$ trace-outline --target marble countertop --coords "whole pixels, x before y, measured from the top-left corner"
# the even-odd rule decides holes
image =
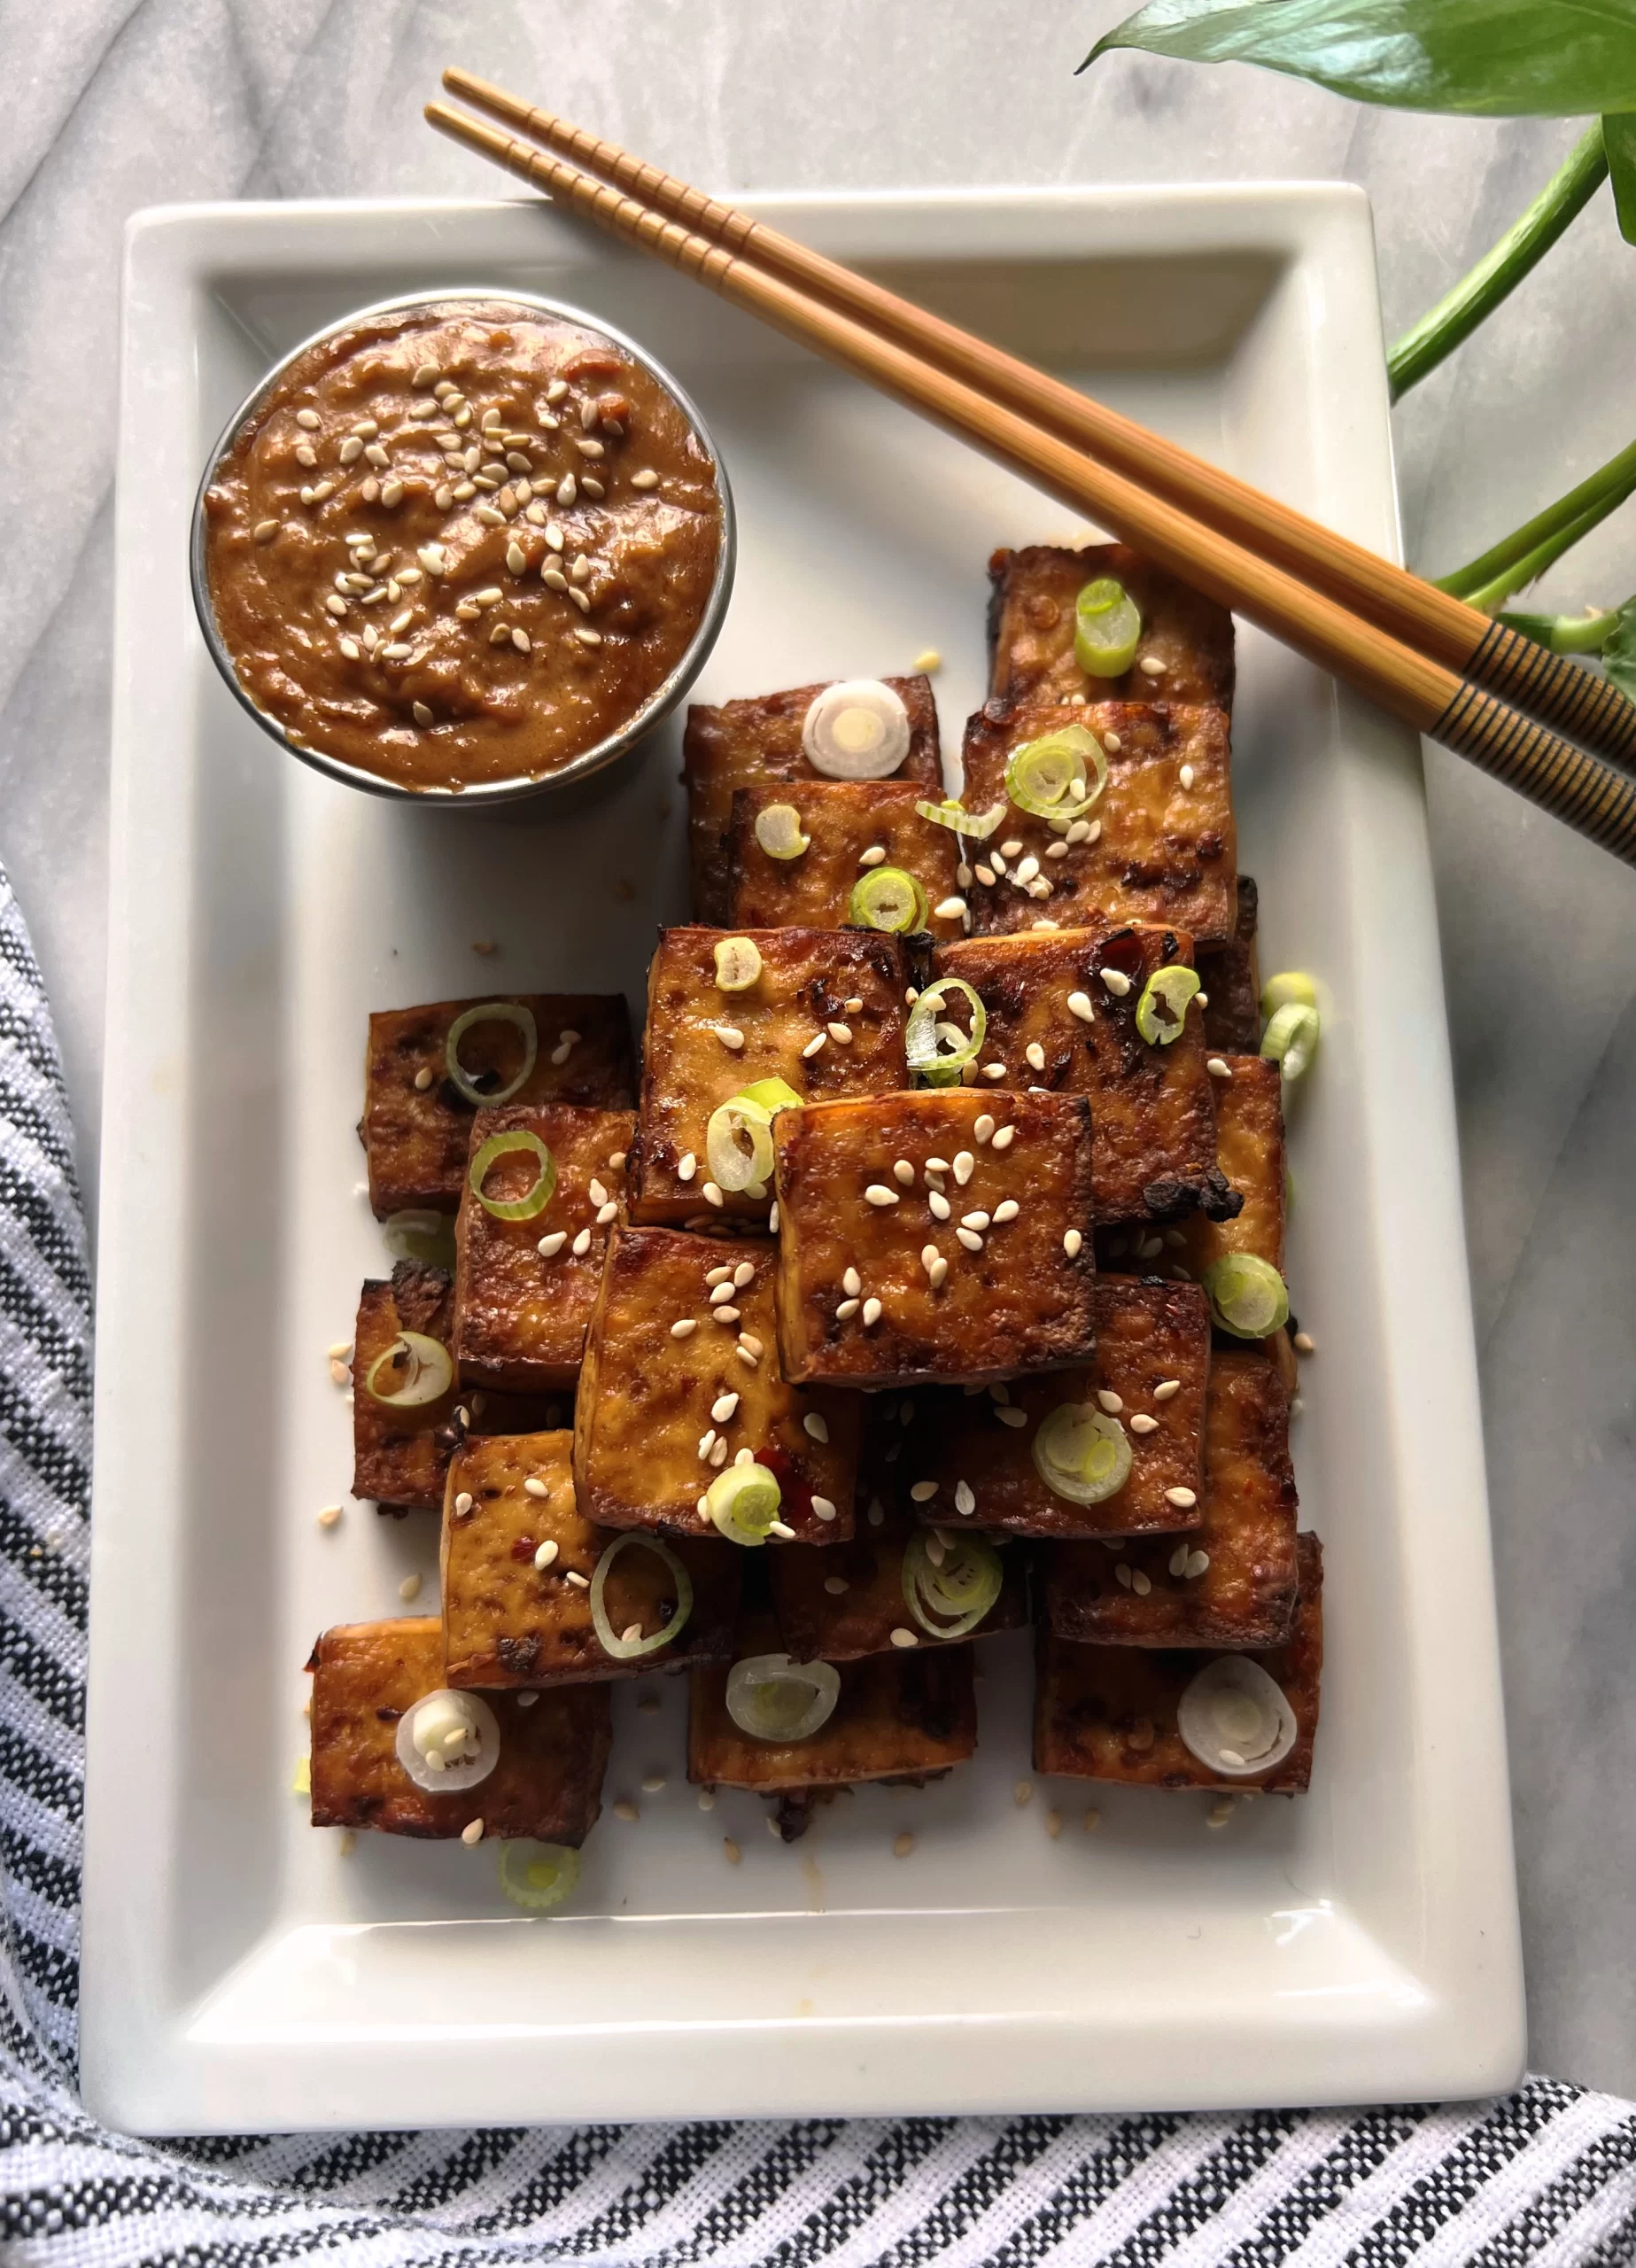
[[[729,195],[782,188],[1347,178],[1373,198],[1388,331],[1400,330],[1484,250],[1549,175],[1578,129],[1568,123],[1471,123],[1370,113],[1268,74],[1117,56],[1076,81],[1082,54],[1125,11],[1113,0],[1064,12],[1022,0],[535,0],[527,10],[468,0],[60,0],[46,10],[0,0],[0,53],[20,90],[0,154],[0,480],[13,528],[0,564],[0,850],[33,928],[58,1017],[88,1184],[96,1177],[102,1036],[115,370],[121,223],[134,209],[171,199],[491,192],[492,175],[417,120],[444,63],[459,59]],[[1636,1876],[1636,1686],[1627,1633],[1636,1595],[1632,1350],[1636,1340],[1636,1217],[1624,1187],[1636,1091],[1636,877],[1453,757],[1431,750],[1428,767],[1497,1551],[1534,2068],[1636,2096],[1636,1966],[1627,1956],[1628,1886]],[[1629,441],[1628,344],[1636,255],[1620,245],[1606,191],[1507,308],[1396,413],[1403,520],[1411,563],[1436,574],[1473,554]],[[1542,588],[1562,606],[1622,601],[1636,579],[1629,509],[1586,543]]]

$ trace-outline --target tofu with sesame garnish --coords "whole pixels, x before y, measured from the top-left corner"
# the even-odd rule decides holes
[[[1172,1016],[1162,1026],[1175,1036],[1149,1043],[1138,1030],[1137,1013],[1147,983],[1166,967],[1191,967],[1191,939],[1168,928],[1133,926],[969,940],[939,950],[934,972],[971,983],[983,1002],[988,1021],[976,1084],[1001,1094],[1023,1090],[1084,1093],[1091,1101],[1094,1205],[1098,1220],[1172,1219],[1199,1208],[1216,1214],[1236,1209],[1216,1157],[1215,1101],[1198,1007],[1189,1002],[1178,1029]]]
[[[672,1534],[715,1536],[704,1495],[722,1469],[745,1456],[771,1472],[781,1491],[779,1523],[797,1541],[839,1541],[851,1534],[860,1415],[857,1395],[792,1387],[780,1367],[775,1324],[775,1247],[765,1239],[717,1240],[667,1230],[619,1230],[612,1237],[598,1304],[590,1326],[576,1409],[574,1472],[578,1504],[592,1520],[611,1528],[652,1527]]]
[[[783,1646],[795,1660],[839,1662],[912,1646],[938,1647],[1022,1626],[1029,1619],[1023,1554],[975,1539],[977,1555],[997,1562],[1000,1591],[973,1628],[942,1635],[948,1618],[932,1609],[917,1615],[908,1604],[904,1556],[911,1550],[926,1570],[953,1562],[958,1572],[968,1524],[950,1518],[945,1528],[928,1527],[898,1511],[878,1526],[865,1523],[846,1544],[822,1551],[793,1545],[770,1559],[768,1570],[775,1613]]]
[[[1197,1286],[1098,1278],[1095,1296],[1096,1355],[1089,1364],[997,1387],[989,1394],[962,1400],[915,1433],[909,1479],[924,1491],[920,1512],[958,1531],[969,1526],[1052,1539],[1133,1535],[1196,1528],[1202,1518],[1205,1405],[1211,1356],[1208,1302]],[[1099,1503],[1082,1503],[1051,1487],[1033,1454],[1039,1428],[1050,1412],[1066,1404],[1085,1404],[1120,1428],[1129,1449],[1129,1468],[1122,1485]]]
[[[779,1340],[786,1375],[803,1382],[830,1380],[864,1387],[937,1380],[985,1380],[1086,1362],[1095,1348],[1090,1107],[1082,1096],[989,1096],[964,1088],[896,1094],[780,1112],[773,1122],[779,1219],[778,1309]]]
[[[453,1358],[454,1284],[445,1270],[407,1260],[396,1264],[391,1279],[365,1282],[356,1317],[353,1363],[353,1495],[393,1506],[434,1510],[440,1506],[449,1458],[462,1433],[455,1413],[462,1405]],[[449,1383],[430,1399],[393,1399],[436,1383],[437,1356],[417,1339],[442,1351]]]
[[[694,918],[702,923],[728,921],[728,866],[725,843],[734,790],[777,784],[813,782],[821,777],[802,751],[802,727],[809,710],[826,684],[815,684],[714,707],[697,704],[689,707],[684,741],[684,774],[689,802],[689,842]],[[934,799],[942,794],[942,773],[935,704],[928,679],[920,675],[883,680],[903,703],[910,729],[909,750],[893,777],[919,784],[919,791]]]
[[[1079,548],[1042,546],[997,550],[990,558],[991,695],[1066,701],[1076,694],[1095,701],[1169,701],[1231,708],[1234,687],[1234,630],[1230,613],[1124,545],[1108,544]],[[1104,578],[1120,582],[1141,615],[1141,628],[1131,665],[1122,675],[1111,679],[1088,675],[1074,656],[1076,600],[1083,586]]]
[[[625,1540],[591,1523],[578,1509],[571,1469],[571,1432],[471,1440],[454,1456],[446,1489],[441,1543],[441,1593],[446,1682],[454,1689],[544,1686],[636,1675],[729,1656],[740,1590],[740,1557],[725,1541],[690,1537],[670,1542],[628,1532]],[[679,1591],[678,1563],[691,1593],[685,1618],[668,1642],[634,1657],[611,1656],[598,1632],[591,1600],[597,1567],[611,1550],[601,1601],[615,1635],[655,1637],[675,1622]]]
[[[476,999],[444,1001],[370,1015],[364,1108],[360,1131],[367,1153],[371,1207],[381,1219],[405,1208],[455,1213],[464,1183],[472,1119],[477,1107],[491,1099],[525,1106],[560,1102],[612,1110],[635,1105],[634,1062],[628,1011],[622,995],[495,995]],[[447,1052],[451,1028],[463,1014],[492,1006],[505,1013],[475,1019],[456,1041],[457,1058],[470,1093],[462,1092],[450,1074]],[[516,1085],[531,1045],[535,1056],[526,1076]]]
[[[1294,1717],[1295,1739],[1286,1755],[1264,1772],[1227,1772],[1195,1753],[1182,1739],[1178,1721],[1182,1697],[1196,1678],[1222,1657],[1212,1648],[1163,1651],[1125,1645],[1079,1645],[1043,1629],[1037,1658],[1033,1766],[1038,1773],[1169,1789],[1297,1794],[1308,1788],[1319,1715],[1322,1647],[1322,1555],[1318,1537],[1307,1533],[1299,1537],[1299,1597],[1288,1635],[1274,1648],[1246,1650],[1245,1658],[1271,1677]]]
[[[498,1694],[487,1701],[500,1732],[493,1769],[474,1785],[449,1793],[423,1790],[398,1758],[399,1722],[416,1704],[445,1688],[442,1630],[435,1616],[332,1627],[321,1635],[311,1657],[311,1823],[440,1839],[528,1838],[578,1847],[596,1821],[611,1736],[611,1707],[605,1686],[586,1684],[542,1695],[525,1707],[516,1695]]]
[[[888,1091],[906,1084],[905,1037],[911,967],[902,939],[861,932],[794,927],[740,933],[686,926],[664,931],[650,969],[641,1107],[630,1164],[629,1216],[640,1224],[709,1223],[721,1217],[765,1222],[771,1193],[765,1183],[724,1193],[709,1164],[709,1126],[717,1108],[753,1084],[777,1077],[804,1102]],[[751,983],[725,990],[718,978],[742,976],[746,964],[756,970]]]
[[[798,1743],[765,1740],[741,1731],[726,1707],[727,1666],[711,1665],[695,1670],[691,1676],[687,1776],[697,1786],[740,1788],[771,1796],[882,1780],[922,1780],[939,1775],[975,1753],[977,1728],[971,1648],[958,1645],[896,1650],[839,1665],[839,1691],[832,1714],[814,1733]],[[787,1651],[771,1615],[746,1616],[736,1635],[734,1660]]]
[[[1062,1637],[1097,1645],[1253,1647],[1281,1643],[1289,1630],[1297,1593],[1297,1490],[1289,1452],[1289,1390],[1274,1360],[1258,1349],[1216,1352],[1211,1364],[1205,1413],[1204,1480],[1197,1528],[1180,1538],[1128,1539],[1113,1545],[1071,1542],[1054,1548],[1046,1568],[1046,1607],[1051,1627]]]
[[[1250,1253],[1283,1272],[1286,1177],[1286,1162],[1281,1072],[1278,1064],[1253,1055],[1221,1058],[1229,1076],[1213,1078],[1218,1165],[1241,1205],[1232,1218],[1195,1219],[1182,1224],[1176,1260],[1198,1278],[1227,1253]]]
[[[923,918],[909,921],[908,929],[946,940],[964,935],[964,902],[960,897],[958,841],[950,829],[921,816],[916,805],[927,797],[924,788],[892,782],[827,781],[736,790],[727,839],[729,868],[728,920],[750,928],[796,925],[904,929],[898,905],[913,896],[899,878],[906,875],[919,890]],[[780,840],[764,814],[785,805],[800,815],[797,835],[807,845],[795,856],[778,855],[764,847],[757,827]],[[867,901],[872,889],[888,918],[871,919]]]
[[[480,1196],[467,1176],[456,1226],[454,1350],[462,1382],[519,1392],[570,1390],[578,1374],[585,1331],[599,1289],[607,1243],[613,1223],[623,1219],[626,1159],[635,1128],[634,1115],[562,1105],[511,1106],[477,1111],[471,1125],[472,1161],[491,1138],[524,1136],[530,1145],[495,1157],[484,1173]],[[544,1208],[521,1219],[507,1219],[492,1208],[525,1200],[543,1170],[535,1143],[543,1144],[552,1161],[555,1182]]]
[[[975,933],[1002,935],[1051,923],[1061,928],[1134,920],[1171,925],[1203,944],[1233,937],[1237,918],[1237,839],[1230,793],[1228,720],[1221,709],[1097,703],[1084,707],[991,702],[969,720],[965,742],[963,804],[975,814],[1005,805],[996,832],[971,850],[974,885],[967,895]],[[1093,808],[1074,819],[1049,820],[1023,811],[1008,798],[1007,765],[1019,748],[1073,726],[1092,732],[1107,756],[1107,784]]]
[[[1216,1055],[1255,1054],[1260,1037],[1260,983],[1256,941],[1260,895],[1252,877],[1238,875],[1236,935],[1232,940],[1195,946],[1195,961],[1206,997],[1203,1006],[1206,1045]]]

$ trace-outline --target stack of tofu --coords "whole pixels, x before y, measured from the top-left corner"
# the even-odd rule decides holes
[[[1035,1768],[1044,1774],[1227,1793],[1306,1788],[1318,1710],[1322,1552],[1299,1523],[1288,1439],[1294,1362],[1286,1333],[1252,1341],[1224,1332],[1201,1281],[1225,1254],[1251,1254],[1283,1274],[1285,1171],[1279,1066],[1260,1059],[1254,885],[1237,874],[1230,785],[1231,618],[1120,547],[999,552],[993,561],[991,696],[965,728],[964,808],[974,815],[1005,802],[1012,751],[1073,724],[1097,736],[1109,768],[1092,825],[1069,828],[1013,806],[982,840],[921,815],[944,792],[935,707],[925,677],[885,680],[909,727],[892,776],[837,780],[813,767],[802,730],[824,686],[691,711],[685,745],[695,923],[663,931],[651,967],[639,1095],[622,998],[506,995],[533,1031],[533,1067],[517,1081],[518,1014],[470,1024],[459,1087],[446,1076],[450,1026],[480,1002],[448,1001],[371,1018],[363,1135],[376,1213],[454,1215],[454,1268],[411,1260],[363,1289],[353,1361],[356,1494],[442,1519],[442,1615],[328,1631],[314,1651],[312,1785],[314,1823],[579,1844],[598,1814],[612,1678],[690,1672],[689,1778],[764,1793],[788,1837],[838,1788],[940,1775],[975,1750],[972,1646],[990,1631],[1037,1624]],[[437,1689],[482,1692],[500,1723],[501,1765],[469,1790],[429,1794],[405,1773],[393,1745],[403,1711]],[[747,1730],[728,1689],[732,1664],[776,1656],[834,1666],[830,1714],[802,1740]],[[953,1083],[917,1086],[907,1057],[913,1004],[943,977],[969,984],[987,1011],[983,1045]],[[1112,1421],[1128,1472],[1097,1502],[1054,1487],[1036,1439],[1064,1404]],[[735,1191],[710,1177],[709,1122],[725,1101],[777,1082],[771,1178]],[[1135,659],[1120,679],[1088,678],[1074,656],[1075,594],[1096,577],[1116,577],[1142,615]],[[973,1558],[974,1537],[999,1575],[981,1619],[954,1635],[916,1607],[915,1570]],[[436,1400],[398,1409],[365,1387],[405,1332],[448,1350],[448,1386]],[[764,1550],[731,1540],[710,1508],[718,1478],[748,1464],[778,1480],[779,1510]],[[913,935],[852,925],[858,878],[884,866],[914,877],[927,911]],[[492,1137],[522,1133],[549,1151],[556,1179],[544,1210],[507,1218],[484,1200],[527,1189],[538,1152],[505,1154],[485,1180],[470,1164]],[[1148,979],[1177,964],[1203,981],[1177,1034],[1150,1044],[1135,1019]],[[1276,1689],[1282,1732],[1264,1768],[1230,1745],[1245,1674]],[[1183,1731],[1225,1655],[1230,1700],[1213,1745]],[[592,1610],[600,1566],[606,1623],[647,1650],[609,1655]],[[801,850],[756,823],[771,804],[796,809]],[[613,1547],[635,1531],[665,1550]]]

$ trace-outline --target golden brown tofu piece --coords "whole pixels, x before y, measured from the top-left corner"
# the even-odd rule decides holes
[[[1206,1394],[1211,1358],[1208,1303],[1198,1286],[1102,1278],[1095,1289],[1096,1355],[1089,1364],[1004,1386],[1003,1402],[986,1396],[963,1400],[915,1433],[909,1480],[936,1485],[921,1512],[952,1527],[973,1526],[1048,1538],[1119,1536],[1196,1528],[1201,1518]],[[1051,1409],[1082,1401],[1117,1416],[1129,1440],[1132,1464],[1125,1484],[1113,1495],[1091,1506],[1073,1503],[1052,1491],[1036,1470],[1032,1449],[1039,1425]],[[1172,1503],[1172,1490],[1192,1501]]]
[[[1229,1252],[1253,1254],[1283,1272],[1286,1169],[1281,1072],[1277,1064],[1250,1055],[1224,1058],[1231,1076],[1213,1079],[1218,1164],[1226,1182],[1244,1201],[1234,1217],[1214,1221],[1197,1218],[1183,1224],[1178,1259],[1198,1278],[1219,1258]]]
[[[769,1560],[768,1571],[782,1646],[795,1660],[846,1661],[914,1644],[935,1647],[1023,1626],[1028,1619],[1023,1553],[1004,1550],[1002,1591],[981,1622],[957,1640],[948,1640],[927,1630],[907,1604],[903,1577],[904,1554],[913,1535],[932,1533],[900,1511],[878,1525],[867,1523],[845,1544],[826,1551],[792,1545]],[[950,1529],[965,1525],[950,1518]]]
[[[686,926],[664,931],[650,969],[641,1110],[630,1169],[630,1216],[638,1223],[708,1223],[717,1217],[764,1220],[771,1195],[730,1194],[716,1205],[707,1157],[707,1128],[716,1107],[753,1084],[776,1076],[810,1101],[887,1091],[907,1084],[904,1046],[911,965],[902,939],[858,931],[782,928],[739,933]],[[749,989],[725,993],[716,983],[715,947],[722,937],[749,935],[762,956],[761,975]]]
[[[1221,709],[1099,703],[1082,707],[990,703],[969,721],[965,735],[964,804],[976,813],[1006,800],[1005,816],[994,837],[973,847],[973,885],[968,896],[974,930],[981,935],[1026,931],[1048,920],[1062,928],[1138,920],[1174,926],[1202,943],[1232,938],[1237,918],[1236,828],[1231,802],[1228,720]],[[1109,778],[1102,797],[1082,822],[1046,821],[1008,804],[1005,767],[1016,748],[1073,725],[1091,730],[1107,750]],[[1069,825],[1083,825],[1088,833],[1068,841]]]
[[[516,1391],[571,1390],[578,1373],[586,1327],[596,1298],[610,1225],[624,1216],[626,1156],[634,1133],[635,1115],[560,1105],[539,1107],[510,1104],[477,1112],[472,1122],[472,1156],[491,1136],[519,1130],[536,1136],[550,1152],[556,1171],[555,1190],[542,1212],[516,1222],[493,1216],[465,1182],[456,1228],[455,1351],[462,1382]],[[540,1166],[533,1152],[516,1152],[497,1159],[484,1177],[485,1194],[501,1202],[523,1198],[535,1184]]]
[[[588,1589],[601,1557],[617,1541],[614,1533],[593,1526],[578,1509],[571,1470],[570,1431],[469,1441],[453,1459],[446,1491],[441,1542],[441,1585],[446,1675],[451,1688],[543,1686],[635,1675],[730,1656],[740,1587],[740,1554],[725,1541],[687,1536],[670,1546],[692,1583],[689,1616],[671,1643],[632,1660],[609,1656],[594,1627]],[[655,1635],[675,1619],[678,1585],[671,1567],[644,1540],[622,1548],[605,1578],[604,1609],[616,1633],[640,1624],[643,1635]],[[539,1550],[554,1546],[544,1568],[536,1564]]]
[[[407,1330],[451,1348],[454,1331],[454,1285],[446,1270],[406,1260],[395,1265],[391,1281],[369,1280],[363,1286],[356,1319],[353,1363],[353,1495],[391,1505],[434,1510],[440,1506],[448,1460],[461,1434],[454,1412],[461,1405],[458,1381],[434,1402],[397,1410],[376,1399],[366,1385],[374,1364]],[[376,1385],[389,1387],[389,1374],[384,1371]]]
[[[1257,1052],[1260,1034],[1259,969],[1256,942],[1260,897],[1253,879],[1241,874],[1237,880],[1237,914],[1236,936],[1232,940],[1196,947],[1196,962],[1207,998],[1203,1013],[1206,1044],[1212,1052],[1225,1055]]]
[[[1281,1643],[1290,1629],[1298,1585],[1296,1527],[1299,1499],[1288,1446],[1290,1393],[1274,1360],[1260,1349],[1215,1352],[1211,1365],[1205,1414],[1205,1475],[1198,1526],[1183,1538],[1063,1543],[1052,1550],[1046,1570],[1046,1604],[1051,1627],[1062,1637],[1096,1644],[1168,1647],[1213,1645],[1240,1649]]]
[[[652,1527],[685,1534],[717,1533],[700,1503],[717,1474],[747,1449],[779,1479],[782,1498],[779,1518],[802,1542],[837,1542],[851,1534],[860,1425],[857,1395],[789,1386],[780,1367],[775,1323],[775,1247],[765,1239],[715,1240],[670,1231],[621,1230],[612,1238],[599,1301],[590,1328],[577,1405],[573,1464],[579,1504],[597,1524],[612,1528]],[[732,1296],[712,1302],[712,1293],[725,1288]]]
[[[950,830],[919,816],[916,807],[927,790],[913,784],[826,781],[735,791],[728,837],[730,922],[748,928],[797,925],[834,928],[852,922],[851,898],[855,887],[872,868],[885,866],[908,873],[920,886],[928,905],[925,930],[934,938],[956,938],[965,934],[961,913],[938,914],[936,908],[958,894],[959,845]],[[796,858],[775,858],[762,848],[755,833],[756,819],[768,805],[789,803],[798,809],[809,848]]]
[[[1037,1658],[1034,1767],[1039,1773],[1167,1788],[1299,1793],[1308,1788],[1319,1714],[1322,1644],[1322,1557],[1318,1536],[1304,1533],[1299,1542],[1299,1598],[1291,1629],[1282,1644],[1249,1653],[1283,1690],[1299,1727],[1295,1744],[1282,1762],[1259,1775],[1219,1777],[1185,1746],[1177,1729],[1178,1703],[1193,1677],[1220,1654],[1217,1649],[1168,1651],[1121,1645],[1078,1645],[1043,1628]]]
[[[787,1744],[761,1741],[740,1730],[725,1708],[726,1666],[710,1665],[694,1671],[690,1684],[688,1779],[698,1785],[740,1787],[767,1794],[880,1780],[920,1779],[940,1774],[973,1756],[977,1742],[971,1648],[932,1644],[870,1657],[840,1666],[840,1697],[829,1720],[804,1742]],[[733,1658],[785,1651],[771,1616],[747,1617],[740,1627]]]
[[[997,550],[990,558],[991,695],[1004,698],[1033,697],[1065,701],[1078,693],[1091,699],[1207,703],[1230,710],[1234,687],[1234,630],[1230,613],[1123,545],[1109,544],[1074,548],[1042,546]],[[1074,657],[1077,594],[1085,585],[1104,577],[1120,581],[1142,616],[1142,630],[1131,667],[1119,678],[1089,677]]]
[[[965,1088],[893,1094],[779,1113],[773,1122],[779,1219],[778,1317],[785,1373],[794,1379],[875,1386],[942,1379],[987,1380],[1086,1361],[1093,1351],[1092,1146],[1089,1107],[1082,1096],[989,1095]]]
[[[714,707],[694,704],[688,709],[684,741],[684,775],[689,800],[689,842],[694,918],[701,922],[728,921],[728,864],[725,842],[734,790],[782,783],[804,783],[820,779],[802,751],[802,731],[807,710],[831,680]],[[942,773],[935,703],[928,680],[922,675],[884,680],[903,702],[911,722],[911,749],[895,777],[919,783],[922,791],[935,799],[942,794]]]
[[[590,1684],[547,1693],[525,1708],[515,1695],[496,1694],[490,1702],[500,1728],[500,1750],[492,1772],[462,1792],[430,1794],[420,1789],[397,1760],[398,1722],[408,1709],[445,1684],[441,1625],[434,1616],[332,1627],[321,1635],[308,1665],[314,1678],[311,1713],[311,1823],[364,1829],[425,1838],[457,1839],[472,1821],[481,1821],[483,1837],[528,1838],[578,1847],[600,1815],[601,1782],[611,1743],[611,1712],[606,1688]]]
[[[1232,1200],[1216,1159],[1215,1104],[1199,1010],[1190,1003],[1179,1034],[1168,1042],[1150,1044],[1137,1032],[1136,1009],[1147,980],[1164,966],[1191,966],[1191,939],[1167,928],[1132,925],[1116,929],[1074,930],[972,939],[939,950],[935,974],[962,978],[981,996],[989,1017],[979,1085],[1004,1092],[1022,1090],[1085,1093],[1091,1100],[1094,1205],[1098,1220],[1172,1219],[1197,1208],[1225,1211]],[[1128,987],[1121,996],[1109,988],[1104,972]]]
[[[635,1102],[634,1067],[627,1005],[620,995],[521,995],[499,993],[371,1014],[369,1021],[364,1115],[360,1130],[367,1152],[371,1205],[379,1218],[407,1208],[454,1213],[461,1200],[475,1109],[447,1076],[446,1044],[450,1027],[463,1011],[492,1000],[526,1008],[535,1021],[538,1052],[528,1080],[508,1101],[522,1107],[562,1102],[608,1109],[629,1109]],[[516,1075],[524,1059],[524,1037],[512,1023],[490,1020],[469,1027],[459,1043],[460,1062],[473,1085],[502,1088]]]

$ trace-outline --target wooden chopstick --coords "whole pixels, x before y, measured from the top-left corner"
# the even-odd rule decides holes
[[[435,128],[549,193],[556,201],[670,263],[1002,462],[1228,608],[1237,610],[1434,739],[1457,750],[1630,863],[1636,864],[1636,784],[1341,605],[1064,440],[821,300],[552,155],[436,103],[424,114]]]
[[[708,197],[612,144],[464,71],[453,67],[443,74],[445,87],[709,242],[816,294],[1151,489],[1244,548],[1259,554],[1477,686],[1485,687],[1625,769],[1636,773],[1636,704],[1602,678],[1505,625],[1045,373],[742,213]]]

